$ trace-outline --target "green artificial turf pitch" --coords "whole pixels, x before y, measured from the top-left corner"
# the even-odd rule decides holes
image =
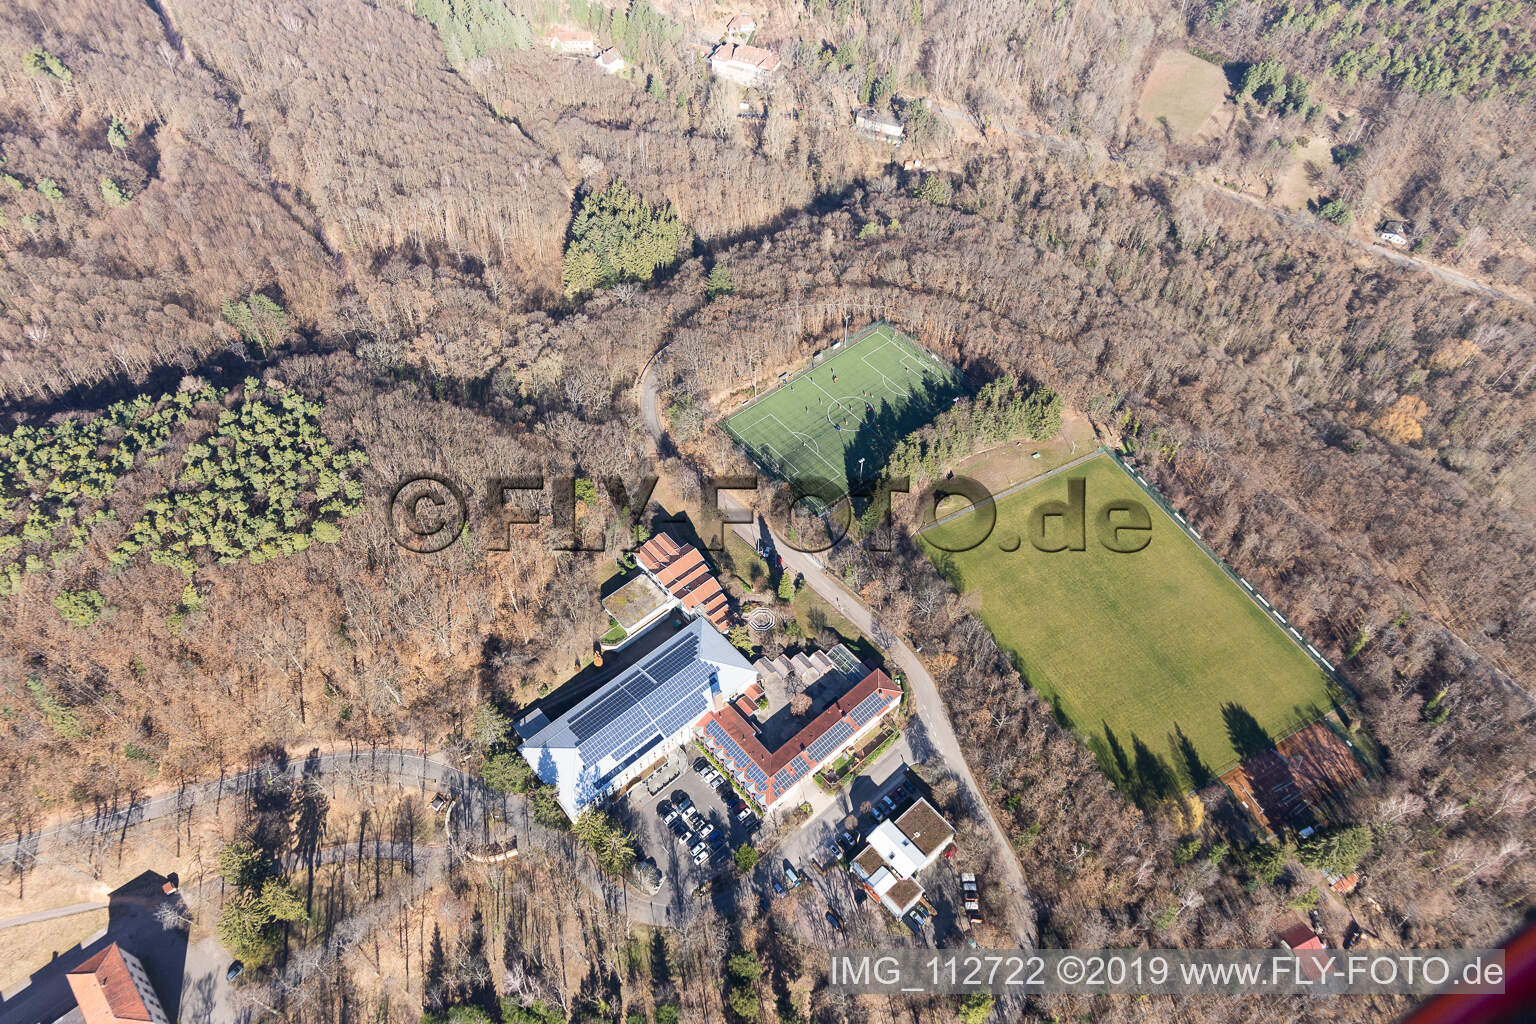
[[[896,442],[950,406],[960,391],[960,379],[954,369],[889,325],[875,323],[810,368],[774,388],[725,420],[725,429],[768,475],[800,485],[806,493],[823,497],[825,505],[848,493],[853,478],[872,479],[880,472]]]
[[[1207,772],[1215,775],[1233,766],[1253,743],[1252,719],[1275,741],[1331,709],[1337,692],[1324,672],[1105,454],[1088,463],[1004,498],[996,507],[997,523],[989,538],[973,550],[948,553],[924,543],[942,571],[966,591],[980,595],[980,615],[1000,644],[1015,653],[1026,678],[1090,744],[1112,774],[1117,774],[1105,727],[1131,764],[1138,762],[1138,744],[1176,771],[1186,785],[1202,781],[1177,733],[1188,738]],[[1028,540],[1028,513],[1043,501],[1066,501],[1069,478],[1085,477],[1086,550],[1044,553]],[[1115,553],[1101,546],[1095,533],[1094,512],[1111,499],[1137,500],[1151,515],[1150,543],[1138,553]],[[957,547],[979,531],[975,513],[933,528],[923,539]]]

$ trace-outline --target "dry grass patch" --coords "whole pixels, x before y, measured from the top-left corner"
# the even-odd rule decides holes
[[[1151,126],[1165,121],[1173,142],[1190,142],[1215,111],[1227,93],[1228,83],[1222,69],[1183,50],[1168,50],[1159,55],[1146,81],[1138,104],[1138,116]]]

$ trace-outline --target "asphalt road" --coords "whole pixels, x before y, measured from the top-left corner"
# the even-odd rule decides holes
[[[905,678],[913,699],[913,708],[932,747],[956,775],[964,801],[973,817],[985,823],[999,849],[997,859],[1006,877],[994,880],[1016,895],[1020,906],[1028,906],[1029,889],[1010,841],[993,816],[974,779],[933,678],[906,642],[877,625],[873,613],[850,591],[825,571],[819,559],[809,554],[795,551],[776,537],[776,546],[786,568],[803,575],[807,584],[883,650]],[[643,421],[660,448],[671,447],[657,409],[654,379],[650,373],[660,349],[647,363],[637,384]],[[1032,947],[1036,937],[1021,913],[1013,936],[1021,947]],[[755,523],[737,523],[731,528],[750,545],[756,546]],[[720,492],[721,508],[739,515],[747,510],[728,493]]]
[[[962,797],[972,818],[984,822],[999,850],[998,861],[1005,877],[993,880],[1015,895],[1018,904],[1028,906],[1029,888],[1009,840],[993,816],[969,768],[963,748],[954,731],[935,681],[907,642],[879,625],[870,609],[826,570],[815,556],[793,550],[776,538],[776,547],[786,569],[804,575],[805,583],[880,647],[904,677],[913,701],[913,709],[933,749],[959,780]],[[1014,938],[1024,948],[1032,947],[1035,937],[1024,922],[1016,922]],[[733,530],[750,544],[752,540],[753,524],[735,524]],[[722,493],[722,505],[728,508],[735,504],[729,496]]]

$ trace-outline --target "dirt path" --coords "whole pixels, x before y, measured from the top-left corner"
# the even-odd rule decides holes
[[[1513,294],[1440,264],[1401,252],[1330,229],[1312,217],[1289,213],[1251,195],[1234,191],[1191,176],[1165,170],[1151,171],[1114,154],[1103,154],[1108,161],[1131,170],[1171,175],[1210,194],[1248,205],[1271,215],[1279,222],[1309,231],[1324,232],[1356,250],[1409,269],[1416,269],[1452,286],[1534,310],[1536,305],[1530,298]],[[1091,156],[1091,151],[1084,142],[1031,131],[1001,122],[988,124],[988,130],[1040,142],[1062,153]],[[976,121],[968,112],[934,101],[931,107],[948,120],[970,126]]]

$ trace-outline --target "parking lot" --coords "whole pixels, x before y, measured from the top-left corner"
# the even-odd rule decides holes
[[[643,856],[650,856],[665,875],[676,879],[684,892],[689,892],[721,872],[730,871],[735,849],[752,840],[762,822],[754,813],[742,814],[743,802],[705,763],[708,779],[695,768],[703,753],[695,743],[672,755],[664,772],[679,771],[676,778],[654,795],[644,786],[636,786],[623,799],[620,813],[626,824],[637,836]]]

